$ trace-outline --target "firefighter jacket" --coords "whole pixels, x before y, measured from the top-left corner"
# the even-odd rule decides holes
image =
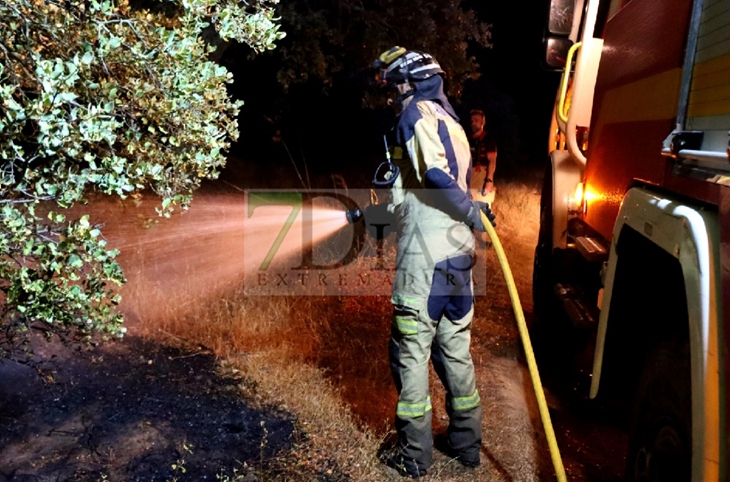
[[[470,229],[464,222],[471,204],[468,193],[468,179],[471,157],[468,139],[451,106],[443,94],[441,76],[435,76],[415,84],[416,90],[411,101],[400,115],[396,128],[396,148],[393,154],[393,161],[400,169],[400,175],[392,188],[392,208],[398,220],[396,271],[393,280],[392,302],[397,305],[419,307],[426,300],[433,319],[440,319],[442,308],[438,300],[463,295],[462,313],[453,313],[457,318],[471,309],[471,258],[474,247],[474,238]],[[441,277],[445,286],[434,286]]]

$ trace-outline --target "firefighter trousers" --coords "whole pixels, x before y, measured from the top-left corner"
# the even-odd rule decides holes
[[[394,306],[389,353],[391,369],[398,394],[395,423],[399,438],[399,455],[405,460],[414,462],[420,470],[426,470],[431,466],[433,453],[432,410],[429,389],[429,358],[433,361],[434,367],[446,390],[446,409],[450,419],[447,436],[450,449],[465,463],[478,464],[481,445],[481,426],[482,412],[479,393],[476,388],[474,368],[470,352],[470,332],[473,315],[473,305],[461,319],[452,320],[442,314],[438,320],[432,319],[425,305],[415,308],[398,305]]]

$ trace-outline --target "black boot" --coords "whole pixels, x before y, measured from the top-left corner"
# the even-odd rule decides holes
[[[419,466],[415,460],[409,459],[400,454],[395,454],[385,458],[385,464],[394,469],[403,477],[418,478],[426,476],[427,470],[419,467]]]

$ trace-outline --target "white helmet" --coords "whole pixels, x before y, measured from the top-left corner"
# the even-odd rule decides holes
[[[428,53],[416,51],[407,51],[404,47],[395,46],[390,49],[382,53],[373,63],[373,68],[379,69],[378,82],[389,86],[428,79],[434,75],[439,74],[443,75],[444,73],[437,61]]]

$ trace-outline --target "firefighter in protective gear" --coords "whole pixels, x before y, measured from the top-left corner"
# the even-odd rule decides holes
[[[429,393],[429,358],[447,391],[447,411],[450,418],[447,437],[451,453],[465,466],[474,467],[480,464],[482,411],[470,351],[470,331],[474,309],[473,285],[471,270],[475,244],[472,230],[486,231],[481,219],[481,211],[493,222],[494,217],[487,204],[470,200],[468,180],[471,158],[468,138],[443,90],[443,70],[430,54],[393,47],[379,56],[372,66],[379,70],[379,81],[397,91],[396,105],[400,110],[395,128],[396,144],[392,161],[401,171],[392,188],[392,210],[398,221],[396,266],[391,299],[394,308],[389,347],[390,364],[398,394],[395,423],[399,439],[396,451],[385,461],[403,476],[420,477],[425,475],[432,462],[433,443],[431,401]]]

